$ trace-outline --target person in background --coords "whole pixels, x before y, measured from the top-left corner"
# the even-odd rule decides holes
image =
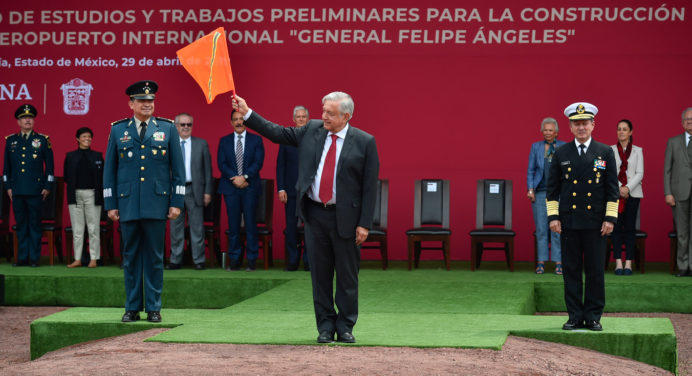
[[[684,132],[669,139],[665,151],[664,174],[664,191],[666,204],[673,208],[675,228],[677,235],[677,277],[692,276],[692,242],[690,242],[690,227],[692,223],[692,207],[691,202],[692,180],[692,127],[692,107],[689,107],[682,112],[682,124]]]
[[[18,243],[17,259],[12,266],[27,266],[38,267],[41,253],[41,202],[47,198],[54,186],[54,161],[52,147],[48,136],[33,131],[37,110],[32,104],[23,104],[14,113],[21,131],[5,136],[6,142],[4,156],[3,180],[12,205],[16,223]]]
[[[285,237],[286,259],[285,271],[293,271],[297,270],[300,259],[300,251],[297,246],[297,226],[298,220],[296,208],[296,198],[297,196],[296,185],[298,177],[298,149],[294,146],[280,144],[277,159],[276,174],[278,198],[285,206],[286,227],[284,231]],[[293,120],[296,127],[301,127],[308,123],[309,117],[308,109],[303,106],[296,106],[293,111]],[[306,251],[304,249],[303,254],[303,264],[306,271],[310,269]]]
[[[229,265],[225,266],[228,271],[237,271],[241,269],[241,259],[243,247],[240,241],[240,233],[241,213],[244,220],[247,237],[246,242],[247,264],[246,271],[255,272],[258,255],[259,242],[256,221],[256,208],[261,192],[261,181],[259,173],[263,165],[265,151],[262,140],[260,136],[247,132],[242,114],[233,109],[231,116],[232,133],[221,138],[217,154],[217,163],[221,173],[218,189],[218,193],[223,194],[227,212],[229,228],[229,242],[228,255]]]
[[[617,133],[618,143],[610,146],[613,150],[618,171],[619,193],[618,219],[615,225],[612,235],[612,241],[614,256],[616,262],[615,275],[632,275],[632,262],[635,252],[636,223],[640,200],[643,196],[642,181],[644,174],[644,165],[642,148],[632,144],[632,123],[626,119],[617,122]],[[625,246],[625,263],[623,269],[622,252],[623,242]]]
[[[84,232],[85,224],[88,230],[90,259],[88,267],[95,268],[100,257],[100,223],[103,201],[103,156],[101,152],[91,150],[93,131],[87,127],[77,129],[76,136],[78,146],[77,150],[67,153],[64,162],[64,179],[67,186],[67,199],[72,227],[75,262],[67,265],[69,269],[82,266],[82,254],[84,242]]]
[[[533,143],[531,147],[527,174],[528,198],[532,203],[533,215],[536,230],[537,254],[536,274],[543,274],[549,251],[548,245],[550,244],[550,260],[555,263],[555,274],[562,275],[560,236],[558,233],[550,231],[547,215],[546,204],[546,190],[551,162],[556,149],[566,142],[557,139],[559,129],[556,118],[546,117],[541,123],[541,130],[544,140]]]
[[[193,117],[186,113],[181,113],[175,117],[175,123],[180,139],[180,146],[185,167],[185,206],[190,234],[190,244],[195,270],[205,270],[204,225],[204,207],[211,203],[212,197],[212,170],[210,153],[207,140],[192,136]],[[185,217],[184,213],[177,218],[170,221],[170,231],[171,251],[170,262],[164,269],[171,270],[180,269],[182,264],[185,233]]]

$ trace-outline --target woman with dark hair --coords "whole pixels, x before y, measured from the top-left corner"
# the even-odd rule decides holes
[[[618,121],[617,128],[618,143],[611,146],[614,151],[618,173],[620,195],[618,211],[618,219],[612,234],[612,242],[616,264],[615,275],[632,275],[632,260],[635,254],[636,221],[639,208],[640,200],[643,196],[642,181],[644,174],[644,168],[642,147],[632,145],[632,123],[626,119]],[[624,242],[626,258],[623,269],[622,252],[622,246]]]
[[[103,158],[102,153],[90,149],[94,132],[89,127],[83,127],[77,130],[76,135],[78,146],[77,150],[67,153],[64,163],[64,179],[67,185],[67,198],[73,232],[73,240],[75,261],[67,266],[71,268],[82,266],[81,258],[84,241],[84,226],[88,228],[90,261],[88,267],[93,268],[97,266],[97,261],[100,257],[100,220],[103,202]]]

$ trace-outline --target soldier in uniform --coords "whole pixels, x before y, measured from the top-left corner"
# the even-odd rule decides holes
[[[178,217],[184,204],[185,190],[185,173],[178,133],[171,120],[153,116],[155,94],[159,86],[154,81],[140,81],[129,86],[126,90],[134,116],[112,123],[107,149],[104,171],[104,202],[109,218],[115,221],[120,220],[123,246],[123,262],[126,296],[125,313],[122,318],[123,323],[139,320],[139,313],[144,308],[147,313],[147,321],[160,322],[161,296],[163,281],[163,261],[166,226],[166,218],[173,219]],[[146,301],[143,303],[143,289]]]
[[[21,132],[6,136],[4,160],[3,180],[12,203],[17,228],[18,246],[18,255],[13,266],[27,266],[38,267],[41,250],[41,201],[45,199],[53,188],[54,180],[54,164],[53,151],[48,136],[33,131],[37,110],[32,104],[25,104],[16,109],[15,116]]]
[[[605,304],[604,269],[605,263],[606,236],[612,232],[617,219],[618,202],[619,192],[616,165],[613,151],[609,146],[592,139],[591,134],[595,125],[594,117],[599,110],[594,105],[584,102],[577,102],[567,107],[564,112],[570,121],[570,128],[575,137],[574,141],[561,146],[555,152],[549,176],[547,191],[547,212],[551,230],[561,235],[565,303],[570,318],[563,326],[564,331],[585,328],[596,331],[602,330],[600,320]],[[582,268],[585,275],[585,293],[582,295]]]

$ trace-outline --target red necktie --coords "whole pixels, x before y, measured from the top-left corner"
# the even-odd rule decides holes
[[[332,197],[333,185],[336,160],[336,141],[338,136],[335,134],[331,134],[332,142],[325,159],[320,182],[319,197],[322,203],[326,204]]]

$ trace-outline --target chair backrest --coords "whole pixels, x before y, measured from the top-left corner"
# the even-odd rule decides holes
[[[487,225],[493,225],[502,226],[506,229],[511,229],[512,225],[512,180],[490,179],[482,179],[477,181],[477,199],[476,222],[476,228],[482,228]]]
[[[62,212],[64,200],[64,177],[55,177],[55,182],[46,199],[42,201],[41,207],[42,215],[42,221],[50,221],[59,225],[62,223]]]
[[[212,177],[212,200],[210,204],[204,207],[204,222],[211,223],[218,226],[220,223],[221,213],[222,195],[217,192],[219,182],[220,178]]]
[[[420,227],[424,225],[438,225],[444,228],[449,228],[449,181],[438,179],[424,179],[415,181],[414,216],[414,227]]]
[[[261,192],[258,198],[256,209],[256,225],[260,226],[264,226],[271,231],[273,224],[273,209],[274,179],[261,179]],[[241,227],[245,227],[244,217],[241,213]]]
[[[373,217],[373,226],[379,227],[381,229],[386,230],[387,226],[388,206],[388,188],[389,184],[388,179],[379,179],[377,183],[377,189],[374,214]]]
[[[8,224],[10,211],[10,203],[9,196],[6,192],[4,182],[0,179],[0,193],[1,197],[0,200],[0,221],[4,224]]]

